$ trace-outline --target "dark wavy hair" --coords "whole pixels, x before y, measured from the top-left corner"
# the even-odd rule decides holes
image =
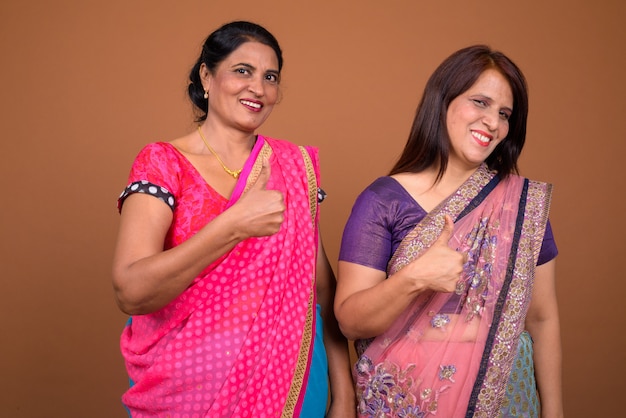
[[[474,45],[462,49],[452,54],[441,63],[428,80],[421,100],[418,106],[408,140],[400,157],[390,172],[390,175],[405,172],[421,172],[435,165],[440,166],[436,181],[440,180],[446,170],[450,151],[450,141],[446,123],[447,111],[451,101],[469,89],[485,70],[494,69],[501,73],[507,80],[511,88],[513,96],[513,111],[509,119],[509,132],[486,160],[488,167],[498,172],[501,178],[518,172],[517,162],[525,141],[528,110],[528,96],[526,80],[519,68],[505,55],[484,45]]]
[[[192,103],[201,111],[201,115],[197,119],[198,122],[205,120],[207,116],[208,109],[208,105],[207,101],[204,97],[204,91],[200,77],[199,72],[201,65],[205,64],[209,71],[214,72],[218,65],[240,46],[245,42],[254,41],[267,45],[273,49],[277,56],[279,74],[282,69],[283,63],[282,51],[276,39],[270,32],[260,25],[251,22],[243,21],[235,21],[223,25],[208,36],[203,45],[201,54],[191,70],[189,76],[188,94]]]

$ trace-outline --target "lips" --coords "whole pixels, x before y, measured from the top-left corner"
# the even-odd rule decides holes
[[[478,145],[487,146],[488,146],[492,139],[492,137],[481,133],[476,131],[472,131],[471,133],[473,138],[480,144]]]
[[[258,111],[264,106],[261,102],[243,99],[239,101],[241,102],[240,103],[254,111]]]

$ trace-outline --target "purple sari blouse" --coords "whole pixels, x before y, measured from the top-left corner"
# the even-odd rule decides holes
[[[344,230],[339,256],[339,260],[350,262],[383,271],[387,270],[388,263],[400,243],[404,238],[427,213],[397,181],[391,177],[385,176],[377,179],[360,194],[356,200]],[[537,265],[541,265],[555,258],[558,252],[549,221],[548,220]]]

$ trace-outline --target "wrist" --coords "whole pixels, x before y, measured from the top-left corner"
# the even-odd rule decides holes
[[[417,274],[413,271],[407,271],[407,266],[388,278],[389,279],[393,279],[401,284],[402,288],[401,290],[401,294],[415,295],[419,294],[428,289],[427,283],[425,279],[421,275]]]
[[[250,237],[245,228],[245,222],[241,222],[241,217],[237,213],[236,206],[232,206],[227,209],[221,214],[216,217],[213,222],[220,219],[222,223],[222,227],[226,232],[228,241],[236,244]]]

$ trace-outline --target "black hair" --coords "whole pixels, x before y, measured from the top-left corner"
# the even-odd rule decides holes
[[[283,63],[282,52],[277,40],[271,33],[261,26],[252,22],[242,21],[235,21],[223,25],[208,36],[203,45],[201,54],[191,70],[189,76],[188,94],[192,103],[202,112],[197,121],[202,121],[206,119],[208,110],[208,103],[204,96],[204,91],[199,73],[202,63],[212,72],[216,69],[218,65],[240,46],[245,42],[254,41],[267,45],[273,49],[277,57],[279,74],[282,69]]]

